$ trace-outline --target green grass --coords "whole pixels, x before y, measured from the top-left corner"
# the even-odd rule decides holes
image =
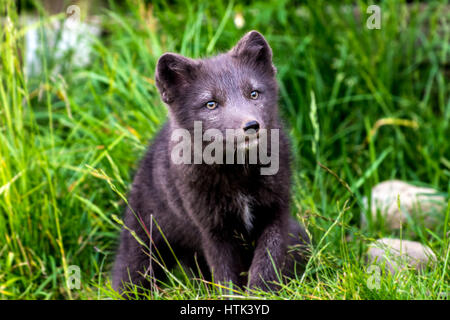
[[[368,196],[372,187],[383,180],[395,178],[436,188],[449,198],[450,188],[449,22],[447,1],[428,1],[426,7],[417,2],[406,6],[405,1],[381,1],[382,25],[380,30],[369,30],[365,27],[367,3],[359,1],[352,7],[318,0],[305,2],[301,6],[292,1],[262,1],[243,4],[212,1],[201,3],[155,1],[151,7],[140,1],[130,1],[119,6],[112,1],[98,8],[106,34],[95,42],[91,66],[76,68],[66,56],[62,62],[55,59],[48,44],[41,42],[43,73],[25,81],[21,61],[23,52],[24,31],[11,0],[0,0],[1,21],[0,36],[0,299],[78,299],[117,298],[110,288],[109,276],[120,225],[114,217],[121,217],[134,170],[148,143],[164,122],[167,114],[153,82],[155,62],[164,51],[173,51],[192,57],[201,57],[227,50],[248,30],[257,29],[265,35],[273,48],[280,87],[280,105],[292,142],[295,159],[292,199],[292,214],[305,223],[313,239],[312,256],[305,273],[287,284],[278,293],[234,292],[235,297],[282,299],[438,299],[449,293],[449,204],[437,226],[429,230],[419,222],[407,224],[400,231],[389,231],[381,223],[360,224],[362,196]],[[372,275],[363,261],[368,243],[379,237],[401,237],[429,245],[439,259],[436,265],[421,272],[405,271],[394,276],[382,276],[379,289],[369,289],[367,283]],[[178,269],[151,299],[199,299],[228,297],[229,291],[186,278]],[[69,265],[79,265],[82,275],[81,290],[68,290],[66,283]],[[245,27],[239,30],[232,21],[239,11],[245,17]],[[51,20],[40,11],[41,23],[35,26],[39,30]],[[57,74],[53,70],[57,64],[63,66]]]

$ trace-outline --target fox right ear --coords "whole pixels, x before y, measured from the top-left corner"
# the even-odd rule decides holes
[[[244,35],[241,39],[231,51],[232,56],[261,69],[268,71],[274,74],[276,73],[276,69],[272,61],[272,50],[263,35],[258,32],[253,30]]]
[[[174,53],[165,53],[158,59],[155,75],[155,82],[163,101],[168,104],[172,102],[182,86],[193,80],[195,76],[196,62],[193,60]]]

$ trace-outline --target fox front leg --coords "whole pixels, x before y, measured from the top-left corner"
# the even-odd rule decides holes
[[[249,288],[255,287],[265,290],[275,289],[277,285],[273,282],[278,282],[281,270],[283,266],[285,258],[287,245],[284,233],[284,223],[281,219],[277,219],[265,228],[258,240],[254,255],[249,272]]]
[[[242,286],[240,275],[242,269],[241,259],[236,254],[232,244],[216,236],[203,236],[203,249],[207,262],[212,274],[215,283],[226,284],[231,281],[235,286]]]

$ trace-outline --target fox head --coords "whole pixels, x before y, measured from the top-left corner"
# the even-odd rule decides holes
[[[276,69],[272,62],[272,50],[263,36],[258,31],[250,31],[229,52],[210,58],[202,59],[192,59],[173,53],[166,53],[160,57],[156,69],[156,84],[162,99],[168,106],[171,119],[177,127],[193,131],[194,121],[202,121],[204,130],[214,128],[223,132],[227,129],[241,130],[245,132],[251,129],[256,132],[261,129],[271,129],[277,126],[277,92]]]

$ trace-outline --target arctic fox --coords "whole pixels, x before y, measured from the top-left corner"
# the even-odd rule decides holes
[[[208,59],[192,59],[173,53],[162,54],[157,64],[155,75],[157,88],[169,111],[168,121],[151,144],[134,178],[124,218],[125,228],[122,232],[113,272],[113,287],[123,293],[128,282],[148,287],[165,277],[165,272],[175,266],[177,260],[194,273],[217,283],[231,283],[239,287],[257,287],[266,290],[277,288],[280,275],[292,275],[297,267],[307,261],[306,248],[310,240],[303,227],[291,217],[289,209],[291,180],[290,163],[290,147],[278,115],[276,69],[272,62],[272,50],[263,36],[254,30],[245,35],[229,52]],[[201,124],[201,133],[214,129],[212,136],[221,136],[219,143],[227,144],[236,152],[244,150],[244,160],[238,163],[193,161],[196,155],[206,149],[205,141],[196,147],[194,141],[195,122]],[[277,158],[279,165],[271,174],[262,174],[260,169],[272,165],[257,160],[252,163],[248,161],[248,153],[260,146],[260,133],[264,131],[268,132],[268,139],[276,137],[276,152],[270,142],[267,147],[271,159]],[[172,150],[180,143],[174,132],[181,131],[190,134],[192,140],[184,141],[187,151],[193,151],[185,163],[174,161]],[[243,143],[230,142],[226,134],[229,129],[247,136]]]

